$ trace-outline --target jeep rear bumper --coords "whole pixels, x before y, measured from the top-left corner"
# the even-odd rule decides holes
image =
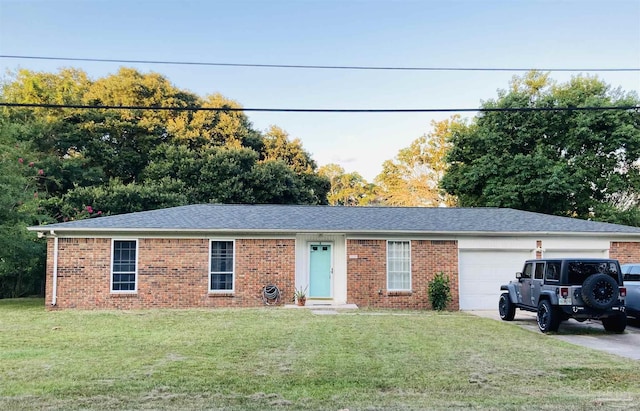
[[[616,305],[607,310],[602,310],[581,306],[557,306],[564,313],[567,318],[573,318],[578,320],[597,319],[607,318],[619,316],[621,313],[625,313],[625,305]]]

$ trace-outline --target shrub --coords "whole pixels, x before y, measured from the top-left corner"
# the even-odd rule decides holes
[[[428,295],[433,309],[439,311],[446,309],[447,305],[452,300],[448,277],[442,272],[438,272],[429,283],[428,288]]]

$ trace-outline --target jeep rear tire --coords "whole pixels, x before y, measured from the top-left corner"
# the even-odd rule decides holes
[[[560,315],[556,308],[552,306],[548,300],[543,300],[538,304],[537,316],[536,316],[539,329],[541,332],[546,333],[550,331],[554,332],[558,330],[560,323]]]
[[[596,309],[605,310],[611,308],[618,298],[619,294],[618,282],[610,276],[605,274],[595,274],[588,277],[583,283],[581,292],[582,298],[586,305]]]
[[[499,303],[499,310],[500,318],[505,321],[511,321],[514,319],[516,306],[510,301],[509,293],[504,293],[500,296]]]
[[[626,327],[627,321],[626,314],[622,313],[612,317],[607,318],[603,318],[602,321],[604,327],[606,331],[618,333],[623,333]]]

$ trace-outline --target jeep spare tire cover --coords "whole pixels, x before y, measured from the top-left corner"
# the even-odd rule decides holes
[[[611,307],[619,297],[619,289],[616,280],[605,274],[595,274],[588,277],[583,283],[581,293],[583,299],[586,305],[596,309],[607,309]]]

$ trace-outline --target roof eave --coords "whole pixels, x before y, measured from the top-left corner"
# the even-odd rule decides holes
[[[53,235],[60,233],[80,235],[97,234],[178,234],[182,235],[195,234],[193,235],[232,233],[255,234],[280,234],[326,234],[365,235],[436,235],[441,236],[445,235],[452,236],[506,236],[510,237],[519,236],[566,236],[625,237],[640,238],[640,233],[624,232],[556,231],[445,231],[437,230],[433,231],[425,230],[346,230],[324,229],[235,229],[231,228],[211,229],[202,229],[180,228],[176,229],[160,228],[126,228],[120,227],[104,228],[83,228],[40,226],[27,227],[28,230]]]

